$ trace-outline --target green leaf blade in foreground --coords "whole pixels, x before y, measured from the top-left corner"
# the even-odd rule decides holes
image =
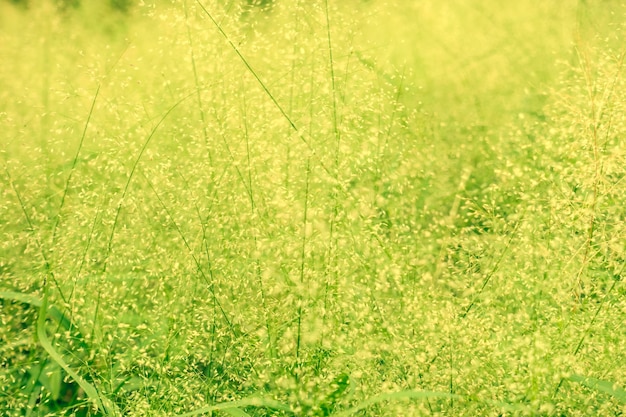
[[[514,404],[500,401],[486,400],[443,392],[427,391],[414,391],[409,390],[382,394],[381,394],[364,401],[358,405],[348,409],[331,415],[331,417],[346,417],[373,405],[387,401],[402,400],[414,400],[441,399],[451,399],[485,404],[500,409],[510,412],[529,412],[528,407],[520,404]]]
[[[116,406],[111,402],[102,399],[94,386],[84,379],[67,364],[61,355],[53,347],[46,333],[45,327],[48,305],[48,298],[47,291],[44,291],[44,296],[39,311],[36,330],[39,343],[48,354],[52,360],[58,364],[69,376],[73,378],[95,404],[98,409],[104,412],[105,415],[111,415],[116,416],[121,415]]]
[[[226,413],[234,417],[251,417],[249,414],[242,410],[238,408],[234,408],[230,409],[222,410]]]
[[[0,299],[5,299],[30,305],[34,307],[41,308],[42,304],[42,300],[33,295],[12,291],[0,291]],[[55,306],[50,306],[47,310],[46,314],[55,320],[66,330],[70,330],[74,327],[68,318]]]
[[[284,411],[294,414],[290,407],[277,401],[269,399],[257,397],[252,397],[234,401],[216,404],[217,405],[206,406],[196,410],[175,416],[176,417],[188,417],[195,416],[215,411],[223,411],[233,416],[244,417],[249,415],[239,408],[242,407],[250,406],[261,407]]]
[[[87,344],[76,324],[71,321],[70,318],[54,305],[48,305],[46,313],[47,317],[52,319],[59,323],[62,328],[70,332],[75,341],[83,348],[87,349]],[[0,300],[7,300],[21,303],[29,305],[40,310],[43,302],[41,299],[31,294],[12,291],[0,291]],[[1,352],[8,347],[4,346],[0,351]]]
[[[572,374],[567,379],[573,382],[578,383],[588,388],[608,394],[612,396],[617,399],[621,403],[626,404],[626,390],[609,381],[602,380],[590,377],[586,377],[581,375]]]
[[[389,393],[381,394],[364,401],[356,406],[334,414],[330,417],[346,417],[375,404],[388,401],[407,399],[414,399],[423,400],[432,398],[451,399],[462,399],[463,397],[453,394],[443,392],[423,391],[400,391]]]

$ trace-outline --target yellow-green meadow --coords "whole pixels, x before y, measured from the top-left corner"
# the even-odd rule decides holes
[[[626,413],[626,122],[625,39],[626,5],[617,0],[517,1],[249,0],[1,0],[0,9],[0,416],[17,416],[585,416],[617,416]]]

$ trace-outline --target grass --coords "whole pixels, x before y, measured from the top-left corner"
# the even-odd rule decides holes
[[[626,240],[624,223],[626,147],[623,17],[626,11],[620,2],[595,1],[537,4],[525,1],[505,6],[476,1],[413,4],[409,2],[266,1],[263,7],[236,1],[141,2],[122,13],[93,2],[61,10],[43,0],[27,8],[0,2],[0,125],[2,130],[0,193],[0,411],[6,416],[328,416],[621,415],[626,411],[624,358],[626,295],[623,281]]]

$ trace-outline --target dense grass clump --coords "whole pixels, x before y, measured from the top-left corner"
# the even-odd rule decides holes
[[[0,2],[0,126],[2,131],[0,193],[0,414],[10,416],[213,416],[622,415],[626,410],[623,324],[626,318],[625,259],[626,135],[623,25],[626,9],[616,1],[594,1],[539,5],[524,1],[505,6],[477,1],[425,2],[185,1],[135,3],[122,15],[94,2],[60,12],[54,2],[39,2],[26,10]]]

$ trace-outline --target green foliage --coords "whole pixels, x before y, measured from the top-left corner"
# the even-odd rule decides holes
[[[626,12],[620,2],[595,1],[561,4],[465,2],[346,2],[182,0],[163,2],[110,2],[129,16],[112,13],[95,1],[61,11],[50,1],[25,10],[0,2],[0,130],[0,389],[0,408],[8,416],[216,416],[613,415],[624,414],[623,325],[626,313],[625,265],[626,147],[623,18]]]
[[[571,375],[567,378],[572,381],[583,385],[593,390],[596,390],[610,395],[614,397],[622,403],[626,403],[626,392],[623,388],[617,387],[614,383],[607,381],[594,378],[586,377],[579,375]]]

